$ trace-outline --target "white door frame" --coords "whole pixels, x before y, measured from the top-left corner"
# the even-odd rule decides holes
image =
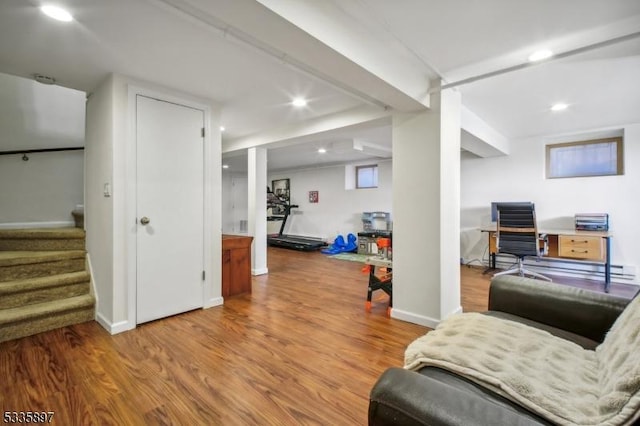
[[[125,230],[127,251],[126,256],[125,274],[127,279],[127,323],[117,332],[136,328],[137,311],[136,292],[137,273],[136,268],[137,239],[136,192],[136,166],[137,162],[136,151],[136,95],[141,95],[163,101],[190,107],[204,111],[204,125],[205,129],[204,146],[204,254],[204,261],[205,279],[203,283],[203,308],[222,304],[221,294],[213,295],[213,276],[212,264],[213,244],[213,232],[212,228],[213,216],[212,202],[213,198],[212,188],[213,158],[211,120],[211,107],[204,103],[191,99],[133,85],[128,85],[128,128],[127,143],[125,149],[126,164],[124,165],[126,178],[125,187]]]

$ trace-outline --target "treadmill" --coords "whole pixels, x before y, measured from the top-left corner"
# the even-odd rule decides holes
[[[321,239],[294,235],[287,235],[283,233],[288,218],[292,208],[298,208],[298,205],[284,205],[284,216],[272,216],[267,219],[270,220],[283,220],[278,234],[272,234],[267,236],[267,244],[270,246],[280,247],[290,249],[302,251],[314,251],[327,246],[327,243]]]

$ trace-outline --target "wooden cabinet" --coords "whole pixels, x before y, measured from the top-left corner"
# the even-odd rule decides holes
[[[600,237],[596,236],[568,235],[559,235],[559,253],[561,257],[592,260],[604,260],[605,254],[604,239]]]
[[[244,293],[251,293],[251,245],[253,238],[249,236],[230,235],[222,234],[222,298]]]

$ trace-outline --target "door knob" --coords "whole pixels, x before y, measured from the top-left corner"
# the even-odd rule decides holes
[[[149,218],[145,216],[140,219],[140,223],[143,225],[148,225],[146,224],[150,223],[150,219]]]

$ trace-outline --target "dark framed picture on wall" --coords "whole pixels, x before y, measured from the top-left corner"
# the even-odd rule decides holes
[[[287,179],[272,180],[272,192],[283,202],[290,205],[290,181],[287,177]]]

